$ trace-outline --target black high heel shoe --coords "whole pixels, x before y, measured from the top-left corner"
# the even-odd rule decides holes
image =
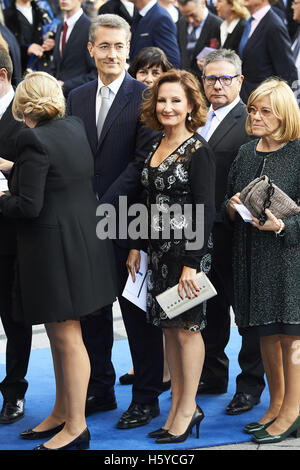
[[[159,438],[165,436],[168,432],[168,430],[163,428],[160,428],[156,430],[149,433],[148,436],[148,437],[153,438]]]
[[[199,427],[201,422],[204,418],[204,414],[201,408],[197,405],[194,413],[192,417],[191,421],[186,430],[183,434],[179,435],[180,436],[173,435],[168,432],[164,435],[156,440],[155,442],[159,444],[177,443],[184,442],[192,432],[193,427],[196,426],[196,437],[199,438]]]
[[[34,450],[84,450],[89,448],[90,439],[91,437],[88,428],[86,428],[80,435],[68,444],[64,446],[58,448],[52,449],[48,448],[42,444],[33,449]]]

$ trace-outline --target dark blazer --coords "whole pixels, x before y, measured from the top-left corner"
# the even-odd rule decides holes
[[[142,48],[154,46],[161,48],[165,53],[169,61],[173,66],[175,68],[180,68],[180,56],[176,34],[176,26],[173,21],[168,12],[157,2],[147,13],[145,16],[140,18],[139,21],[134,20],[131,28],[132,36],[130,48],[130,59],[131,63]]]
[[[20,131],[17,141],[18,159],[12,170],[9,183],[11,196],[4,195],[0,199],[0,207],[4,215],[17,220],[17,258],[15,319],[26,323],[37,324],[79,318],[84,315],[94,312],[104,306],[112,303],[115,299],[115,286],[114,259],[110,240],[99,240],[96,235],[96,215],[97,201],[92,188],[93,160],[86,134],[82,123],[78,118],[70,117],[41,122],[33,129],[26,128]]]
[[[202,30],[197,42],[193,53],[192,60],[191,60],[186,48],[187,44],[187,33],[188,23],[184,17],[179,20],[177,24],[178,32],[178,40],[181,57],[181,67],[184,69],[189,70],[193,72],[199,77],[201,77],[201,72],[197,65],[197,61],[196,57],[201,51],[205,47],[211,47],[211,41],[213,41],[215,45],[212,47],[218,47],[220,40],[220,27],[222,20],[218,17],[210,12],[208,12],[208,15],[203,26]]]
[[[29,57],[27,53],[28,48],[32,43],[36,43],[42,45],[43,41],[43,35],[42,31],[43,21],[43,14],[36,1],[31,1],[31,3],[33,14],[33,24],[31,25],[23,14],[16,9],[15,0],[13,0],[10,7],[4,9],[3,12],[6,25],[15,37],[20,47],[21,53],[22,74],[26,71],[27,67],[31,67],[40,70],[49,72],[50,66],[51,51],[45,52],[41,58],[33,55]],[[34,62],[34,67],[32,67],[32,59]]]
[[[15,120],[12,114],[12,101],[0,120],[0,156],[6,159],[15,162],[17,158],[16,145],[16,138],[22,126],[21,122]],[[5,217],[0,213],[0,255],[13,254],[16,250],[16,232],[15,221]]]
[[[4,25],[0,24],[0,32],[8,45],[10,55],[13,65],[12,85],[17,86],[20,81],[22,77],[21,55],[20,51],[20,47],[15,37],[11,31]]]
[[[106,2],[99,8],[98,13],[99,15],[109,13],[118,15],[125,19],[131,26],[133,18],[134,17],[131,17],[128,11],[121,1],[119,0],[109,0]],[[138,10],[134,6],[134,14],[137,14]]]
[[[222,47],[223,48],[234,50],[237,54],[238,52],[239,46],[242,35],[245,27],[246,21],[245,19],[240,19],[233,31],[229,34],[228,35]]]
[[[291,41],[286,27],[277,14],[271,8],[260,22],[247,42],[243,51],[242,66],[242,71],[245,78],[241,90],[241,98],[245,104],[251,92],[265,79],[271,76],[277,76],[284,79],[291,85],[294,81],[298,79],[297,70],[295,66],[291,49]]]
[[[250,138],[245,129],[245,121],[247,116],[246,107],[244,103],[241,100],[227,115],[222,121],[211,136],[208,143],[215,155],[216,163],[216,204],[217,216],[216,220],[220,221],[220,210],[224,200],[226,192],[228,174],[232,163],[236,156],[241,145],[249,141]]]
[[[57,29],[54,51],[53,52],[53,68],[52,73],[58,80],[62,80],[64,84],[63,88],[65,96],[74,88],[94,79],[97,77],[97,71],[94,60],[91,58],[87,48],[87,45],[89,38],[90,19],[83,13],[74,26],[66,44],[62,56],[60,52],[60,39],[63,28],[63,24],[60,24]]]
[[[97,138],[95,104],[98,81],[97,79],[72,91],[68,98],[68,113],[79,117],[83,120],[95,161],[95,187],[101,202],[118,206],[118,199],[120,195],[127,195],[129,202],[136,199],[141,188],[140,181],[144,161],[150,150],[154,138],[156,134],[141,123],[139,117],[142,94],[146,86],[134,79],[126,72],[124,80],[114,100],[106,118],[99,142]]]

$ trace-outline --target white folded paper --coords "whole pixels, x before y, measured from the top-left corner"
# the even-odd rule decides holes
[[[242,204],[234,204],[235,207],[238,212],[245,222],[253,222],[253,220],[250,212],[247,208],[247,207]]]
[[[147,254],[142,250],[140,251],[141,257],[140,268],[138,273],[136,273],[135,278],[135,282],[133,282],[131,274],[129,274],[125,287],[122,294],[125,298],[133,303],[146,312],[147,290],[147,268],[148,270]]]
[[[168,317],[171,318],[175,317],[188,310],[216,295],[217,295],[217,292],[213,285],[208,278],[203,272],[198,272],[196,276],[198,285],[200,290],[197,297],[192,295],[193,296],[189,299],[186,295],[182,300],[178,293],[178,284],[162,293],[157,296],[156,299],[159,304]]]
[[[0,191],[8,191],[8,183],[6,178],[2,172],[0,170]]]
[[[210,52],[214,51],[216,49],[209,47],[204,47],[196,57],[196,59],[200,59],[207,56]]]

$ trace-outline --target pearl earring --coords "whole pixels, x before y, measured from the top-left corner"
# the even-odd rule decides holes
[[[187,115],[187,120],[189,121],[193,120],[192,119],[190,111]]]

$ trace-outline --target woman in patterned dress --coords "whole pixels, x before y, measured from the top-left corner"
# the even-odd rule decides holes
[[[149,437],[157,437],[157,443],[183,442],[195,424],[199,430],[199,425],[204,416],[203,412],[196,404],[195,399],[204,359],[204,348],[201,332],[205,325],[205,314],[203,305],[199,305],[172,319],[168,319],[155,299],[157,295],[179,283],[178,292],[182,298],[185,293],[189,298],[192,294],[197,295],[198,287],[195,279],[197,271],[209,269],[209,256],[207,248],[215,211],[214,197],[215,185],[215,166],[213,154],[203,139],[195,131],[206,121],[206,106],[197,81],[193,75],[186,71],[170,70],[159,77],[146,93],[142,109],[142,119],[145,124],[157,130],[163,130],[163,134],[154,145],[146,161],[142,174],[142,181],[147,198],[149,237],[147,242],[149,258],[147,312],[148,321],[163,328],[166,341],[166,350],[172,385],[172,405],[167,419],[163,427],[151,433]],[[128,270],[134,277],[139,268],[140,259],[139,250],[134,249],[130,251],[127,263]],[[192,246],[192,240],[188,241],[186,235],[188,227],[197,234],[203,228],[204,241],[200,246]],[[204,205],[204,216],[199,224],[196,216],[197,205]],[[175,203],[180,210],[172,212],[171,207]],[[192,211],[185,211],[188,206]]]

